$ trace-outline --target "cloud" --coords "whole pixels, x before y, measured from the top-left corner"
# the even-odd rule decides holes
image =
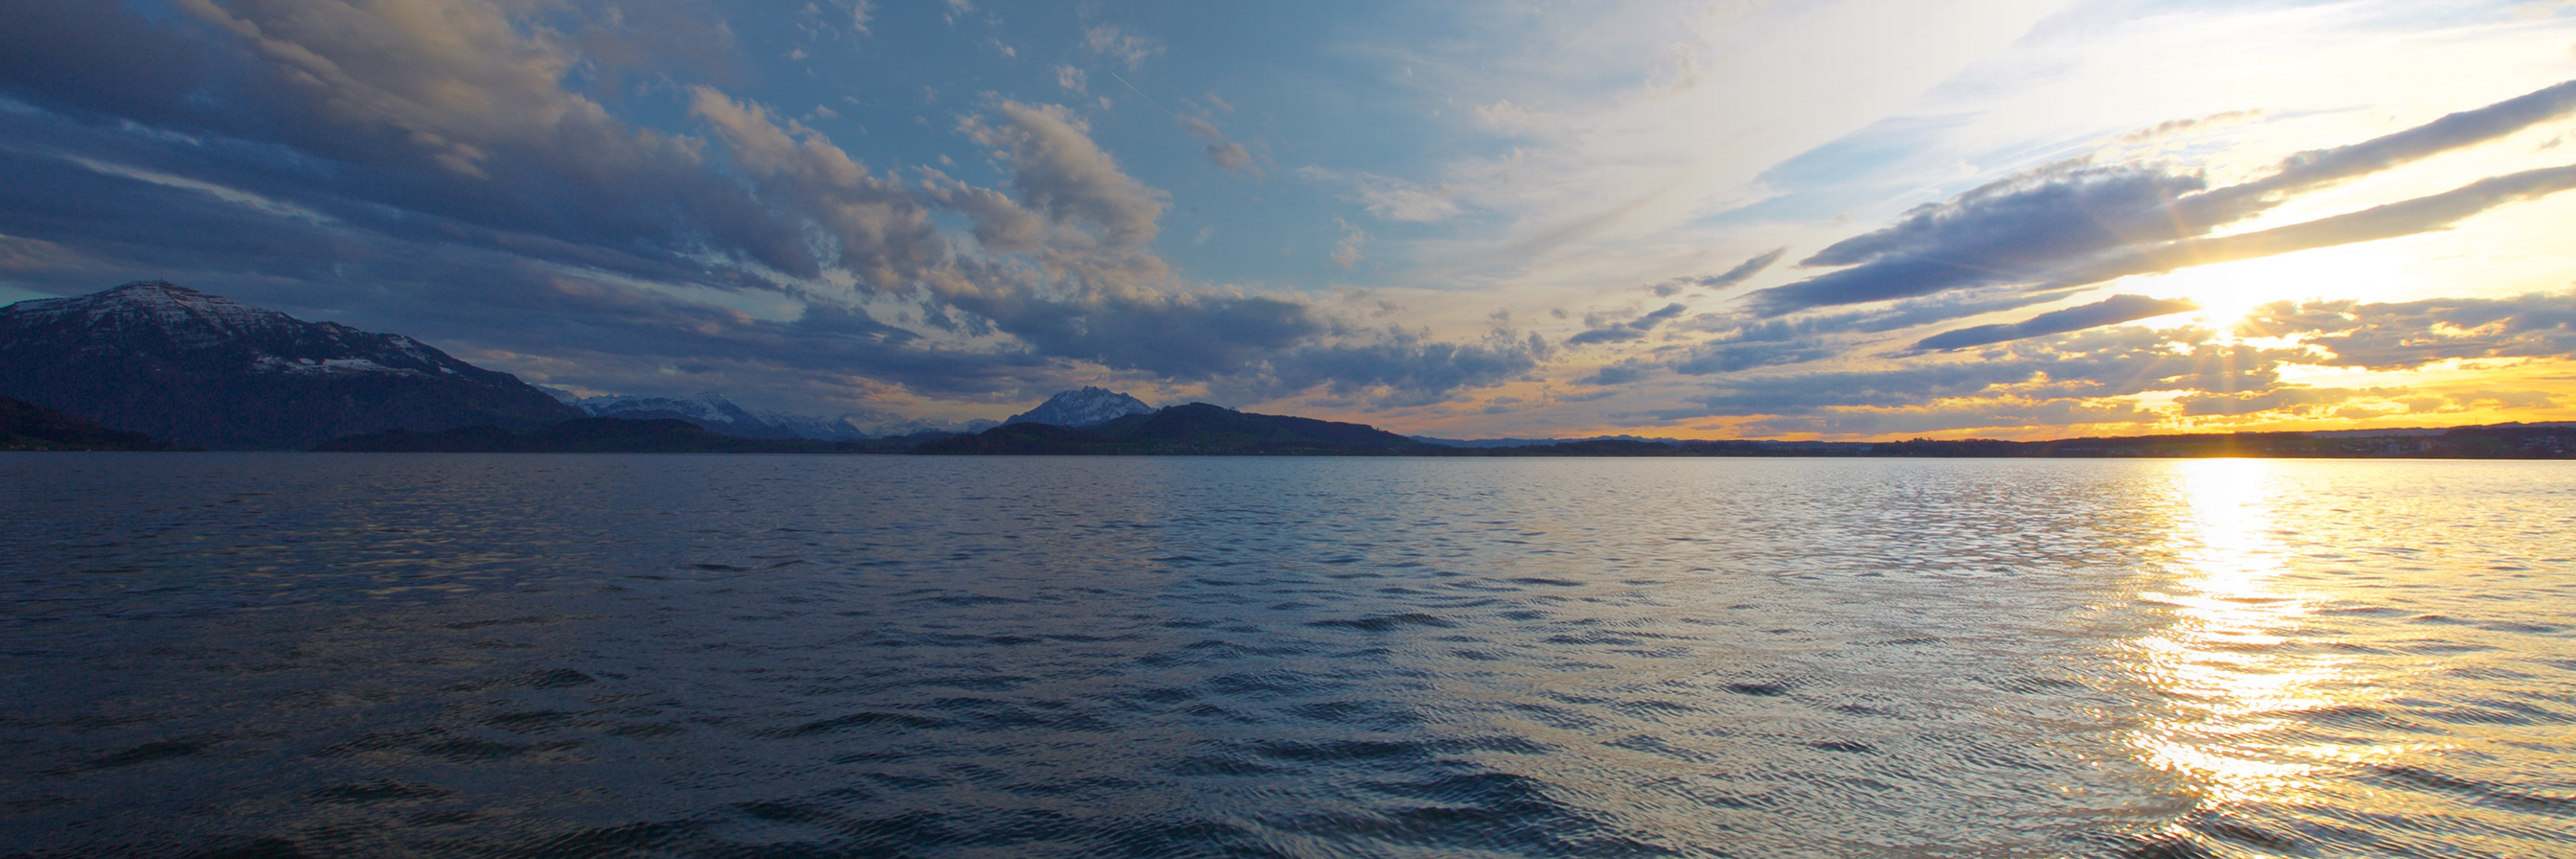
[[[794,215],[825,230],[831,242],[819,247],[809,242],[799,254],[777,256],[794,261],[782,270],[803,277],[817,277],[825,265],[839,265],[858,273],[872,290],[899,289],[947,260],[950,249],[930,219],[928,209],[890,177],[875,176],[820,133],[791,119],[782,126],[760,105],[737,102],[708,87],[692,87],[691,114],[707,122],[725,144],[735,170],[773,204],[789,204]]]
[[[1783,247],[1752,257],[1723,273],[1693,278],[1680,278],[1655,285],[1652,289],[1658,296],[1670,296],[1690,287],[1698,287],[1721,290],[1741,283],[1759,274],[1784,256],[1787,250]]]
[[[1055,69],[1056,81],[1061,88],[1080,93],[1087,92],[1088,80],[1087,71],[1071,65],[1058,65]]]
[[[1546,354],[1542,341],[1517,339],[1502,331],[1480,343],[1444,343],[1423,335],[1393,329],[1377,332],[1373,341],[1314,345],[1291,350],[1269,361],[1260,377],[1238,383],[1273,394],[1301,391],[1320,386],[1335,395],[1364,397],[1378,407],[1421,405],[1445,400],[1456,390],[1489,386],[1529,373]]]
[[[1576,379],[1575,384],[1594,386],[1615,386],[1624,385],[1654,376],[1660,368],[1653,363],[1631,358],[1619,361],[1602,367],[1594,373]]]
[[[1709,313],[1690,318],[1682,327],[1716,334],[1692,345],[1668,365],[1673,371],[1687,375],[1713,375],[1825,360],[1843,356],[1860,347],[1867,335],[1900,330],[1939,321],[2002,311],[2065,299],[2070,291],[2033,293],[2014,290],[1974,290],[1946,295],[1899,301],[1890,305],[1788,318],[1765,317],[1744,313]]]
[[[2235,333],[2289,345],[2220,342],[2202,328],[2094,327],[1994,343],[1972,356],[1875,368],[1756,373],[1768,355],[1813,350],[1836,355],[1839,346],[1798,334],[1801,320],[1768,320],[1727,342],[1704,344],[1666,365],[1684,374],[1721,375],[1696,399],[1699,409],[1669,412],[1672,418],[1717,414],[1778,416],[1748,425],[1747,430],[1857,434],[1967,427],[2043,426],[2128,420],[2101,413],[2085,419],[2026,410],[2047,403],[2155,416],[2127,397],[2149,392],[2183,392],[2175,401],[2186,416],[2242,416],[2277,410],[2332,411],[2335,407],[2418,412],[2465,408],[2490,401],[2508,407],[2534,407],[2547,394],[2509,391],[2482,399],[2463,393],[2429,396],[2398,388],[2336,389],[2284,383],[2282,370],[2293,365],[2406,370],[2458,359],[2576,359],[2576,293],[2534,293],[2504,298],[2452,298],[2396,303],[2367,303],[2345,300],[2276,303],[2255,310]],[[2150,298],[2074,307],[2065,324],[2155,309]],[[1646,365],[1625,362],[1595,384],[1642,379]]]
[[[1554,127],[1555,123],[1547,117],[1526,107],[1505,99],[1474,107],[1474,112],[1479,121],[1496,131],[1514,135],[1529,135],[1543,133]]]
[[[1085,28],[1083,35],[1084,44],[1093,52],[1123,62],[1131,70],[1139,69],[1146,60],[1163,52],[1164,44],[1152,38],[1114,25],[1102,25]]]
[[[2366,389],[2315,388],[2300,386],[2287,386],[2265,391],[2242,394],[2197,394],[2179,398],[2177,402],[2186,416],[2239,416],[2277,410],[2340,405],[2358,398],[2384,399],[2404,396],[2406,392],[2400,389],[2378,388]],[[2308,408],[2303,411],[2314,411],[2322,409]]]
[[[2099,167],[2072,162],[2052,165],[1972,190],[1945,203],[1917,208],[1896,225],[1836,243],[1801,262],[1802,266],[1852,266],[1841,270],[1751,294],[1752,310],[1770,316],[1817,307],[1916,297],[1954,289],[2041,281],[2063,265],[2130,244],[2142,233],[2153,234],[2165,205],[2205,186],[2200,177],[2141,166]]]
[[[2576,111],[2576,79],[2487,106],[2449,114],[2419,126],[2349,146],[2300,152],[2282,160],[2273,175],[2180,202],[2176,209],[2188,223],[2209,226],[2231,222],[2263,209],[2279,195],[2293,193],[2381,171],[2458,148],[2503,136]]]
[[[2322,352],[2302,359],[2308,363],[2382,370],[2405,369],[2451,359],[2576,357],[2576,293],[2531,293],[2503,298],[2447,298],[2398,303],[2367,303],[2345,300],[2276,303],[2255,309],[2236,329],[2243,336],[2295,339]]]
[[[1912,348],[1916,350],[1950,350],[2091,328],[2201,309],[2197,303],[2181,299],[2160,299],[2122,293],[2092,304],[2043,313],[2018,323],[1985,325],[1939,333],[1917,342]]]
[[[710,83],[619,85],[614,65],[578,52],[591,43],[650,52],[667,40],[571,9],[449,0],[354,5],[318,0],[264,0],[147,19],[119,4],[38,4],[0,30],[0,141],[0,253],[13,283],[83,293],[143,271],[281,309],[430,338],[484,363],[600,390],[724,389],[746,402],[840,401],[901,391],[974,400],[1112,371],[1262,390],[1333,385],[1387,401],[1426,401],[1527,368],[1533,347],[1441,342],[1424,334],[1352,327],[1297,296],[1247,295],[1179,280],[1146,248],[1168,203],[1123,170],[1064,107],[999,100],[956,127],[1009,170],[1002,187],[980,187],[927,168],[913,182],[867,166],[818,129]],[[637,127],[568,84],[675,99],[678,130]],[[1113,48],[1160,50],[1120,35]],[[629,21],[660,4],[624,4]]]
[[[1424,185],[1375,174],[1312,166],[1298,169],[1299,175],[1310,180],[1348,185],[1352,192],[1348,198],[1360,203],[1373,216],[1384,220],[1418,222],[1432,222],[1448,219],[1461,211],[1455,201],[1457,190],[1447,185]]]
[[[1712,289],[1722,289],[1735,285],[1751,278],[1775,263],[1785,255],[1787,249],[1783,247],[1753,257],[1721,274],[1699,278],[1695,284]]]
[[[2299,358],[2300,351],[2211,342],[2205,329],[2114,328],[2078,332],[2047,341],[2028,341],[1996,347],[1969,360],[1922,362],[1885,369],[1831,370],[1725,376],[1697,401],[1717,414],[1806,414],[1834,408],[1912,408],[1952,399],[2028,399],[2105,398],[2168,390],[2232,393],[2267,389],[2279,381],[2278,368]]]
[[[2576,188],[2576,165],[2537,169],[2485,179],[2451,191],[2272,229],[2210,238],[2191,239],[2104,256],[2081,267],[2069,268],[2069,282],[2091,283],[2131,274],[2159,273],[2184,267],[2268,256],[2295,251],[2403,236],[2448,228],[2459,221],[2496,207]]]
[[[2210,230],[2271,209],[2296,194],[2495,138],[2576,111],[2576,80],[2361,143],[2291,155],[2262,179],[2211,190],[2201,174],[2148,165],[2097,166],[2081,159],[2053,164],[1985,185],[1943,203],[1919,207],[1890,227],[1837,242],[1800,263],[1847,268],[1752,293],[1749,307],[1759,314],[1776,315],[1819,307],[1907,298],[1956,289],[2004,285],[2082,285],[2117,276],[2433,230],[2488,208],[2565,189],[2568,177],[2557,168],[2496,177],[2444,194],[2247,235],[2201,239]]]
[[[982,250],[998,253],[1019,253],[1039,250],[1044,247],[1054,232],[1054,228],[1043,215],[1028,209],[1000,191],[970,185],[929,168],[919,168],[923,176],[921,190],[925,197],[940,207],[966,215],[973,224],[972,233]]]
[[[1204,150],[1212,163],[1228,171],[1241,171],[1249,169],[1252,163],[1251,155],[1240,144],[1233,142],[1207,145]]]
[[[2201,117],[2169,120],[2151,127],[2121,135],[2119,142],[2132,145],[2154,142],[2184,136],[2213,128],[2242,123],[2262,118],[2264,112],[2260,110],[2238,110],[2222,112]]]
[[[1353,268],[1361,256],[1360,248],[1368,238],[1368,234],[1347,221],[1336,220],[1346,231],[1328,258],[1335,264],[1346,270]]]
[[[1739,424],[1738,431],[1748,436],[1811,433],[1829,435],[1890,437],[1930,432],[1965,430],[2023,431],[2031,427],[2095,424],[2152,424],[2164,420],[2166,415],[2125,402],[2106,402],[2077,398],[2002,397],[1993,399],[1942,403],[1916,407],[1834,409],[1807,415],[1775,417]]]
[[[1010,184],[1020,202],[1057,220],[1083,223],[1098,228],[1105,240],[1118,245],[1139,245],[1152,239],[1158,231],[1156,221],[1167,207],[1166,196],[1129,176],[1088,135],[1088,124],[1064,107],[1006,101],[997,106],[998,123],[974,116],[960,121],[959,130],[978,143],[998,149],[1014,171]]]
[[[1691,346],[1683,356],[1669,362],[1668,366],[1675,372],[1687,375],[1728,374],[1765,367],[1813,362],[1841,355],[1849,348],[1847,344],[1820,337],[1804,337],[1784,340],[1721,340],[1704,342]]]
[[[1686,312],[1686,307],[1679,303],[1673,303],[1627,322],[1595,326],[1590,329],[1571,336],[1566,342],[1568,346],[1628,341],[1641,338],[1648,331]]]

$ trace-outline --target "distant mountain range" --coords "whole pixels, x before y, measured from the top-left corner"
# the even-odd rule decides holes
[[[146,281],[79,297],[25,301],[0,308],[0,393],[125,431],[138,431],[179,446],[225,449],[301,449],[344,435],[399,429],[431,431],[478,424],[531,429],[583,415],[513,376],[473,366],[405,336],[365,332],[339,324],[307,322],[160,281]]]
[[[749,438],[710,431],[689,421],[673,418],[577,418],[527,432],[512,432],[489,426],[459,427],[436,432],[398,430],[339,438],[313,448],[325,452],[549,453],[893,453],[909,451],[913,441],[830,441],[796,438]]]
[[[976,434],[926,442],[913,449],[920,454],[1029,454],[1338,455],[1437,454],[1444,449],[1362,424],[1240,412],[1204,403],[1192,403],[1140,414],[1129,414],[1089,426],[1074,427],[1032,422],[1013,422]]]
[[[634,396],[604,396],[581,398],[550,390],[558,399],[594,417],[683,420],[709,431],[747,438],[846,441],[929,436],[979,431],[997,424],[988,419],[954,423],[933,422],[877,412],[849,412],[833,418],[744,408],[714,391],[683,397]]]

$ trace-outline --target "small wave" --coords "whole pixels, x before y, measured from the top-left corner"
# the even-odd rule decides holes
[[[2576,817],[2576,797],[2556,796],[2532,793],[2495,783],[2456,777],[2420,767],[2401,765],[2381,765],[2370,769],[2379,780],[2466,799],[2476,802],[2505,806],[2516,810],[2562,817]]]
[[[531,672],[510,677],[463,682],[447,686],[446,691],[479,691],[496,688],[550,689],[589,685],[597,682],[596,678],[577,670],[558,668]]]
[[[1432,615],[1416,612],[1374,616],[1355,619],[1322,620],[1309,622],[1306,626],[1324,628],[1345,628],[1376,632],[1388,631],[1407,626],[1421,626],[1439,628],[1456,628],[1456,623]]]
[[[309,791],[305,796],[312,801],[333,804],[365,804],[439,798],[455,795],[451,791],[430,786],[379,779],[343,784]]]
[[[869,711],[809,722],[791,727],[755,732],[754,736],[771,739],[801,738],[865,728],[888,727],[900,729],[932,729],[954,724],[952,720],[889,712]]]
[[[210,739],[193,738],[149,742],[121,751],[84,761],[80,768],[87,770],[107,770],[196,755],[212,747],[215,743]]]

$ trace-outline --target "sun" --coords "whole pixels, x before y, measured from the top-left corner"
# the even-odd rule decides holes
[[[2130,289],[2156,297],[2189,299],[2202,307],[2183,318],[2216,328],[2228,329],[2247,318],[2255,309],[2274,302],[2331,299],[2387,300],[2404,291],[2411,281],[2406,272],[2416,260],[2393,258],[2383,249],[2338,246],[2260,258],[2198,266],[2137,280]]]

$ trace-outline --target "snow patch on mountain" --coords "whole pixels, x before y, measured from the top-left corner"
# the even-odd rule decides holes
[[[1059,392],[1032,410],[1007,418],[1003,424],[1032,423],[1069,427],[1091,426],[1131,414],[1146,414],[1156,411],[1152,406],[1127,394],[1089,386],[1080,389]]]
[[[252,368],[257,371],[308,374],[348,373],[389,373],[419,375],[429,375],[417,369],[386,366],[365,358],[333,359],[288,359],[264,354],[254,359]],[[440,372],[453,374],[452,370],[440,366]]]

